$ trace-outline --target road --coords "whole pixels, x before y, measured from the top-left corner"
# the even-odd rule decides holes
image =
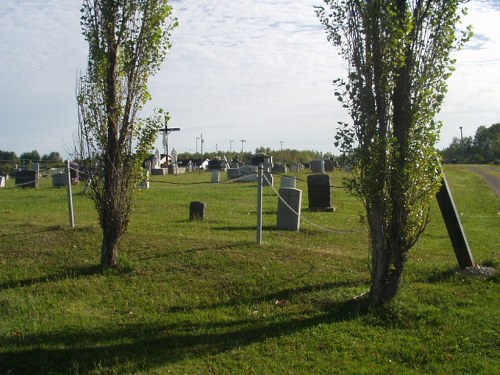
[[[500,166],[496,165],[467,165],[468,169],[482,176],[487,183],[491,188],[492,190],[496,192],[497,196],[500,196]]]

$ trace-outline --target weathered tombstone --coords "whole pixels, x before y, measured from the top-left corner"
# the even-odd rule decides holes
[[[169,164],[167,168],[168,172],[168,175],[172,175],[175,174],[175,168],[174,164]]]
[[[290,164],[290,172],[295,173],[297,173],[299,170],[299,165],[294,163],[295,164]]]
[[[283,230],[299,231],[300,226],[301,202],[302,198],[302,191],[298,189],[290,188],[279,188],[279,194],[281,198],[278,202],[277,228]]]
[[[190,221],[199,220],[204,220],[206,212],[206,203],[198,201],[194,201],[190,203],[190,214],[189,219]]]
[[[296,178],[294,177],[286,176],[282,176],[281,179],[281,188],[296,188]]]
[[[24,188],[38,188],[39,186],[39,178],[38,174],[34,171],[30,170],[22,170],[17,172],[15,178],[15,182],[16,186]]]
[[[1,188],[5,187],[6,183],[6,177],[4,176],[0,176],[0,188]]]
[[[312,173],[320,174],[324,174],[325,172],[325,165],[324,160],[320,159],[316,160],[313,160],[311,163],[311,167]]]
[[[52,175],[52,186],[55,187],[65,187],[66,185],[66,175],[62,173],[59,173]]]
[[[325,174],[320,174],[318,175],[309,175],[307,179],[308,189],[309,209],[313,211],[318,211],[333,212],[334,210],[331,205],[330,188],[330,176]]]
[[[220,175],[219,171],[212,171],[211,178],[211,182],[214,183],[219,183]]]

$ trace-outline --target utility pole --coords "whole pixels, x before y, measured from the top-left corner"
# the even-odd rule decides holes
[[[284,160],[283,145],[284,141],[280,141],[281,147],[282,160],[282,164],[284,164]]]
[[[230,143],[230,153],[232,153],[232,143],[235,141],[231,140],[229,141]]]
[[[241,155],[240,160],[241,158],[240,162],[243,163],[243,146],[246,141],[247,140],[242,139],[240,140],[241,142]]]
[[[461,142],[461,148],[462,164],[464,161],[464,152],[463,135],[462,126],[458,127],[460,128]]]
[[[202,163],[203,161],[203,147],[204,141],[203,136],[204,135],[200,134],[200,148]]]

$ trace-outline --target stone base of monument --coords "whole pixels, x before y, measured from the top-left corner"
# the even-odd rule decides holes
[[[151,170],[151,174],[154,175],[165,175],[166,173],[166,168],[152,168]]]

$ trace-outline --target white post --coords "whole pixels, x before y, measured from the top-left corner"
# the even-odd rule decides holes
[[[263,166],[259,164],[258,169],[258,186],[257,209],[257,236],[256,241],[259,246],[262,242],[262,220],[263,198]]]
[[[75,227],[74,214],[73,205],[72,192],[72,188],[71,177],[69,160],[66,160],[65,166],[66,182],[68,199],[69,217],[71,229]]]

